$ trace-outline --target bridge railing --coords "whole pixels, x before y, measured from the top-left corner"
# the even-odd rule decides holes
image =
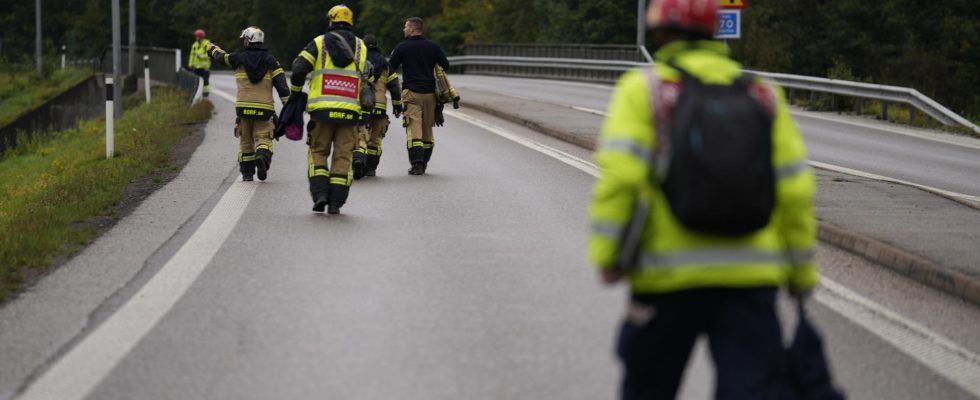
[[[643,60],[642,53],[632,46],[617,46],[633,48],[633,52],[642,56],[637,58],[620,49],[619,53],[610,48],[591,49],[587,46],[561,45],[549,50],[543,45],[532,46],[519,45],[508,51],[505,45],[479,45],[466,47],[466,55],[448,58],[455,72],[478,74],[612,83],[624,72],[634,68],[647,67],[651,64]],[[887,119],[888,103],[904,104],[913,107],[945,125],[965,127],[980,134],[980,127],[937,102],[914,89],[901,87],[778,73],[747,71],[770,80],[789,90],[791,100],[795,89],[863,99],[879,100],[882,104],[883,119]],[[624,55],[624,58],[603,58],[594,54]],[[589,57],[563,57],[580,53],[590,53]],[[532,54],[547,54],[550,56],[536,56]]]

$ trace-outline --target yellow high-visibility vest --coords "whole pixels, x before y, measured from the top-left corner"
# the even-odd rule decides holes
[[[203,39],[199,41],[195,41],[192,46],[190,54],[189,53],[188,67],[192,69],[210,69],[211,65],[211,58],[208,56],[207,51],[208,46],[211,42],[207,39]]]
[[[360,119],[361,110],[359,99],[361,80],[357,69],[364,70],[367,58],[367,49],[362,40],[356,38],[356,44],[360,49],[358,59],[342,68],[335,65],[324,47],[325,37],[322,35],[313,39],[319,52],[315,57],[305,50],[299,54],[313,64],[314,70],[311,77],[307,110],[309,112],[328,110],[330,119],[356,121]]]

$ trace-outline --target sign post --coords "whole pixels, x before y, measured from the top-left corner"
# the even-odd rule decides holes
[[[149,59],[149,55],[143,55],[144,71],[145,93],[146,104],[151,102],[151,85],[150,76]]]
[[[114,154],[114,120],[115,98],[114,79],[111,77],[107,77],[105,81],[106,87],[106,159],[112,159]]]

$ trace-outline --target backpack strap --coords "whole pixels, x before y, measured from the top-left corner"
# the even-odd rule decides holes
[[[355,68],[359,75],[363,75],[359,65],[360,47],[360,39],[355,37],[355,43],[357,46],[357,52],[353,51],[350,46],[342,36],[336,32],[328,32],[333,36],[337,38],[339,43],[344,50],[347,55],[352,58]],[[326,48],[325,44],[323,48]]]
[[[666,176],[667,171],[669,167],[670,155],[669,157],[670,141],[668,132],[660,132],[654,143],[654,148],[651,154],[651,171],[655,177],[659,180]],[[653,66],[644,70],[647,77],[648,87],[648,92],[650,100],[650,112],[651,114],[650,123],[656,132],[657,122],[656,117],[658,113],[657,96],[662,87],[662,81],[656,73]]]

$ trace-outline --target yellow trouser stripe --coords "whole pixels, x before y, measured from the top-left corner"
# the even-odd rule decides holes
[[[275,109],[273,104],[259,103],[238,101],[240,102],[236,102],[236,107],[240,107],[260,109],[274,111]]]

